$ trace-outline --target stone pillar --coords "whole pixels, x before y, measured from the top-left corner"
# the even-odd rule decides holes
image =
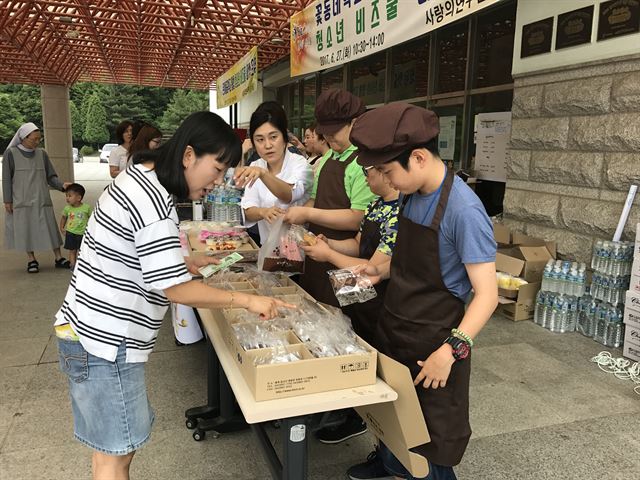
[[[558,241],[558,253],[567,258],[588,262],[594,240],[599,238],[612,239],[630,184],[640,182],[640,54],[541,73],[524,75],[515,79],[514,90],[510,161],[507,166],[507,180],[504,204],[505,222],[531,235]],[[640,194],[631,211],[623,239],[634,239],[636,225],[640,220]]]
[[[53,85],[41,85],[41,99],[43,118],[43,130],[45,149],[60,179],[64,182],[74,180],[74,172],[72,152],[72,136],[69,103],[69,88],[65,86]]]

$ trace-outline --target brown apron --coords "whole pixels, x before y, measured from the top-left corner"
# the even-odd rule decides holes
[[[385,298],[385,312],[378,325],[378,343],[382,352],[407,366],[415,379],[421,368],[415,362],[426,359],[442,345],[452,329],[458,327],[465,313],[464,303],[448,291],[442,279],[439,256],[439,225],[444,215],[453,181],[453,171],[449,170],[446,175],[439,201],[431,225],[427,227],[413,222],[402,215],[409,196],[404,198],[399,211],[399,230],[392,260],[389,286]],[[454,363],[445,388],[426,389],[420,384],[416,389],[431,438],[431,442],[412,449],[435,464],[445,466],[454,466],[460,462],[471,435],[469,420],[469,387],[471,356],[464,360]]]
[[[364,303],[359,303],[347,306],[342,308],[343,312],[350,317],[355,332],[368,343],[377,349],[377,345],[376,332],[379,319],[383,311],[385,292],[389,281],[384,281],[375,286],[377,297]],[[364,259],[370,259],[376,251],[380,243],[382,236],[380,231],[381,223],[367,219],[365,219],[364,224],[361,230],[360,243],[358,257]],[[383,202],[381,198],[376,202]]]
[[[323,166],[318,179],[317,196],[314,203],[314,208],[329,210],[334,209],[350,209],[351,202],[345,190],[344,177],[347,166],[358,157],[356,150],[343,162],[336,159],[328,159]],[[301,287],[314,297],[318,301],[335,306],[339,306],[328,278],[327,271],[337,268],[328,262],[318,262],[306,257],[304,274],[300,276],[299,282]],[[322,234],[330,239],[343,240],[355,237],[358,231],[336,230],[311,223],[308,227],[310,231],[317,235]]]

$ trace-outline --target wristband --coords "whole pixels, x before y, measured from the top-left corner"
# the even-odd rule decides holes
[[[463,340],[471,347],[473,347],[474,343],[470,336],[461,331],[456,328],[455,328],[451,330],[452,335]]]

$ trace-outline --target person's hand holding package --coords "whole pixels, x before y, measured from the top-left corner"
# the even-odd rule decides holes
[[[332,250],[327,241],[326,242],[326,237],[322,236],[322,239],[319,235],[316,240],[314,245],[306,245],[304,244],[300,246],[304,251],[307,256],[312,259],[319,262],[324,262],[328,261],[331,254]]]
[[[247,186],[252,187],[258,179],[259,179],[266,173],[266,169],[260,167],[252,166],[247,167],[240,167],[236,169],[234,175],[234,179],[235,183],[238,188],[243,188]]]

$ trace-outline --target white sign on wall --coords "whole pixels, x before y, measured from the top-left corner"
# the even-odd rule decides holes
[[[445,116],[439,118],[440,130],[438,137],[438,147],[440,158],[444,160],[453,160],[455,154],[456,132],[456,116]]]
[[[475,167],[478,178],[488,180],[502,182],[506,182],[506,164],[509,159],[508,145],[510,140],[511,130],[511,112],[494,112],[478,114],[476,118],[477,131],[476,138],[476,150]]]

